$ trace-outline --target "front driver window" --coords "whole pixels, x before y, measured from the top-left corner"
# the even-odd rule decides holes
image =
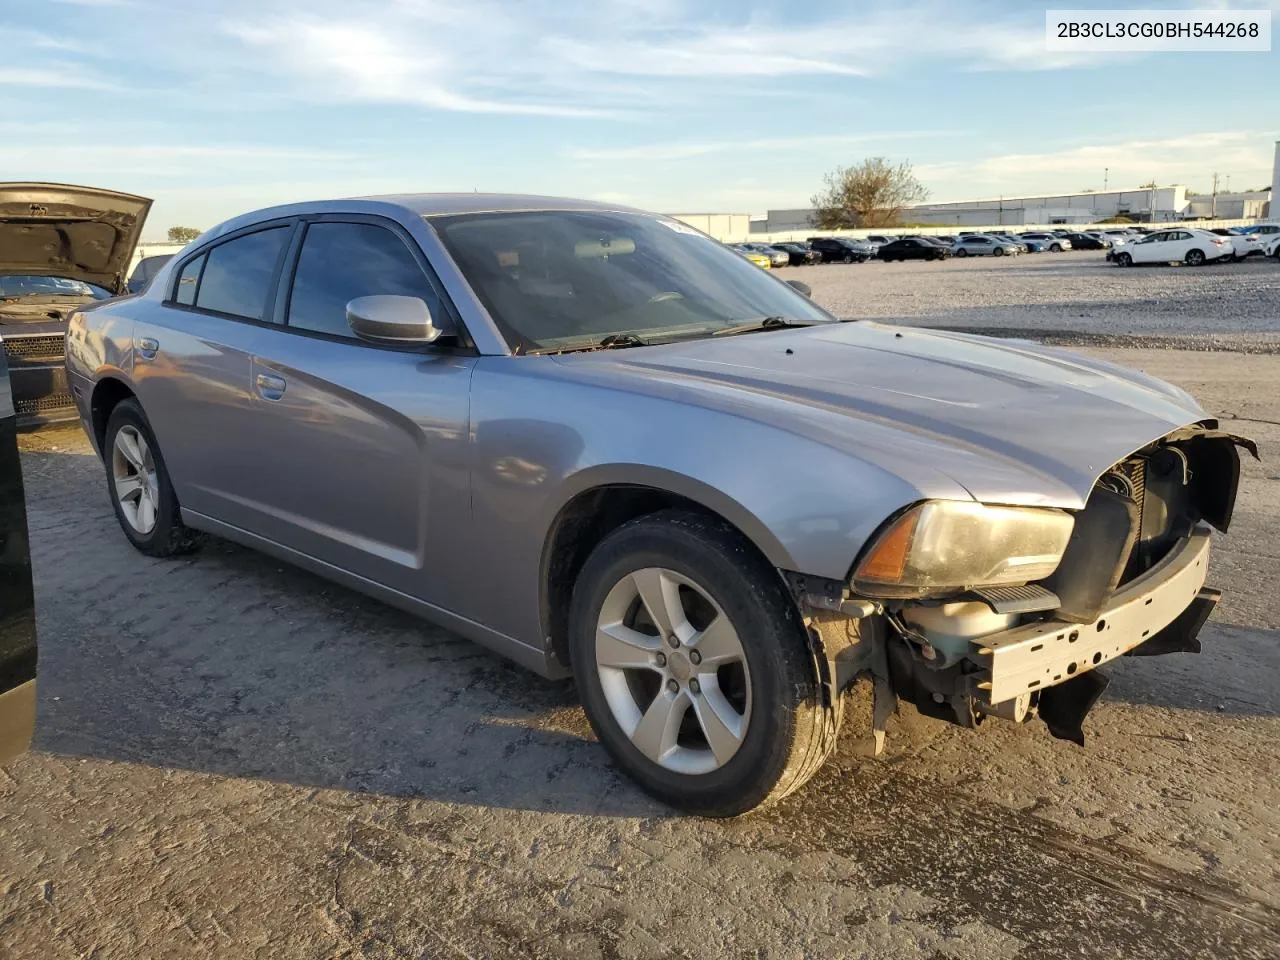
[[[293,281],[288,310],[287,325],[292,328],[354,338],[346,317],[346,305],[351,299],[371,295],[397,295],[423,298],[434,316],[439,317],[440,303],[427,277],[402,240],[386,228],[369,223],[320,222],[310,224],[305,235]]]

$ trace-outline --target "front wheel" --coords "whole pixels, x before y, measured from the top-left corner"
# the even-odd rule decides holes
[[[956,257],[968,257],[968,251],[962,247],[961,249],[957,250],[955,254]]]
[[[1005,255],[1004,249],[997,247],[993,252],[995,257],[1001,257]]]
[[[1204,252],[1198,249],[1192,249],[1185,254],[1184,262],[1189,266],[1199,266],[1205,263],[1206,258]]]
[[[183,525],[179,506],[162,456],[146,417],[136,400],[124,399],[114,408],[109,419],[104,440],[104,456],[109,491],[115,513],[123,531],[135,548],[147,555],[161,557],[188,552],[198,546],[198,535]]]
[[[844,263],[848,264],[853,262],[853,256],[850,254],[846,254],[843,258]]]
[[[607,536],[590,555],[575,586],[570,612],[570,651],[574,675],[588,720],[615,762],[648,793],[679,809],[710,817],[732,817],[778,800],[802,786],[832,753],[839,724],[839,706],[825,706],[801,619],[776,573],[737,532],[718,520],[670,509],[631,521]]]
[[[1052,252],[1059,253],[1063,251],[1062,245],[1055,243],[1050,246],[1050,251]]]
[[[1128,267],[1132,266],[1133,262],[1131,255],[1126,252],[1121,252],[1114,257],[1116,263],[1122,267]]]

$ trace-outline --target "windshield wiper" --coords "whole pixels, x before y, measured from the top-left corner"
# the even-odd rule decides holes
[[[816,324],[812,321],[802,321],[780,316],[768,316],[763,318],[718,329],[712,332],[711,336],[731,335],[756,331],[810,326]]]
[[[641,346],[647,345],[647,341],[632,333],[620,333],[606,336],[596,345],[600,349],[614,349]]]
[[[598,341],[584,344],[551,348],[542,348],[529,351],[530,354],[540,354],[557,355],[578,352],[590,352],[602,350],[617,349],[650,345],[648,341],[633,333],[618,333],[609,335]]]

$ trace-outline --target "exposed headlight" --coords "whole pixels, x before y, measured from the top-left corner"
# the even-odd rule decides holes
[[[875,597],[919,597],[975,587],[1026,583],[1047,577],[1057,568],[1072,532],[1075,521],[1071,514],[1054,509],[1004,507],[957,501],[930,501],[914,506],[882,529],[855,568],[851,584],[858,594]]]

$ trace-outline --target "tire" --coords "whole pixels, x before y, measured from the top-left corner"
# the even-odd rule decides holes
[[[851,254],[845,254],[843,258],[843,262],[847,264],[852,263],[854,258]]]
[[[967,249],[961,248],[955,252],[955,256],[963,258],[969,255]]]
[[[1189,266],[1199,266],[1204,264],[1206,260],[1205,253],[1197,248],[1193,248],[1187,252],[1184,258],[1184,263]]]
[[[742,536],[722,521],[679,510],[666,510],[630,521],[607,536],[589,556],[574,587],[569,619],[569,648],[575,679],[589,723],[612,758],[645,792],[682,811],[709,817],[733,817],[781,799],[807,782],[833,751],[840,722],[840,704],[826,706],[803,624],[777,573]],[[666,645],[633,574],[639,574],[662,612],[680,638]],[[698,649],[738,651],[716,672],[708,672]],[[702,712],[709,718],[728,717],[717,729],[723,757],[712,750]],[[607,641],[606,624],[630,638]],[[644,718],[667,721],[644,732]]]
[[[1005,255],[1005,252],[1003,248],[997,247],[993,252],[994,256],[1001,257]]]
[[[1064,251],[1061,245],[1056,243],[1050,245],[1050,251],[1056,253],[1060,253]]]
[[[1114,259],[1117,264],[1122,267],[1130,267],[1134,264],[1131,255],[1127,252],[1122,252],[1115,255]]]
[[[121,400],[111,413],[105,433],[103,451],[108,492],[119,524],[133,546],[147,556],[164,557],[190,552],[199,545],[201,535],[185,527],[181,520],[180,509],[160,450],[144,413],[135,399]]]

